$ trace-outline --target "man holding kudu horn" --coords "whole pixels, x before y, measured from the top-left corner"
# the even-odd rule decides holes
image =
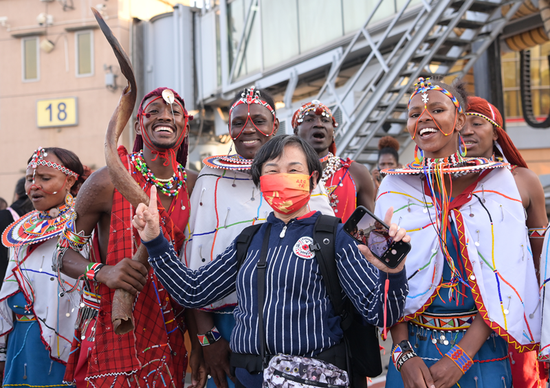
[[[184,327],[181,308],[174,303],[147,264],[147,256],[131,223],[136,205],[146,200],[153,184],[157,189],[164,234],[179,250],[184,240],[183,232],[189,217],[188,189],[197,177],[186,172],[188,121],[193,118],[187,114],[183,99],[172,89],[158,88],[148,93],[140,103],[135,127],[136,137],[132,154],[123,147],[116,148],[117,142],[132,113],[137,93],[134,75],[128,58],[102,18],[93,10],[100,27],[111,45],[128,84],[109,123],[105,143],[106,167],[93,174],[81,191],[81,197],[75,209],[78,218],[65,229],[60,241],[57,264],[64,273],[76,277],[84,275],[87,285],[81,306],[71,357],[68,363],[65,380],[78,386],[117,387],[162,385],[172,387],[183,387],[187,357],[183,339]],[[89,243],[94,253],[90,262],[77,252]],[[95,228],[94,238],[87,240]]]

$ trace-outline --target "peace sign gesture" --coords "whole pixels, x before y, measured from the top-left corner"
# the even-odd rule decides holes
[[[136,213],[132,221],[133,226],[136,228],[143,242],[147,242],[152,240],[159,236],[160,232],[159,221],[159,215],[157,205],[157,188],[153,185],[150,191],[150,198],[148,206],[141,202],[136,209]]]

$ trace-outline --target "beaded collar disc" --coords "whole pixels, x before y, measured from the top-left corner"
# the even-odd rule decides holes
[[[25,215],[7,227],[2,235],[2,243],[7,247],[16,247],[26,245],[35,244],[60,235],[66,223],[71,217],[73,213],[73,208],[64,205],[59,208],[59,214],[54,217],[45,212],[38,211],[34,211]]]
[[[423,174],[429,172],[441,171],[444,174],[451,174],[454,176],[458,176],[481,171],[487,169],[500,168],[509,166],[509,164],[504,162],[486,158],[478,157],[467,158],[462,156],[458,152],[446,158],[423,158],[409,164],[399,169],[389,169],[381,171],[383,174],[392,175],[406,175]]]
[[[231,170],[242,171],[246,171],[250,170],[253,160],[254,159],[246,159],[241,156],[237,154],[232,155],[224,155],[212,156],[204,159],[203,162],[206,166],[217,169]]]

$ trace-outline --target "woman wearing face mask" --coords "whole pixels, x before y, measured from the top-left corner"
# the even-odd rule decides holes
[[[138,207],[134,223],[149,251],[150,261],[157,274],[175,299],[184,306],[196,308],[211,303],[236,290],[238,304],[235,310],[236,325],[231,336],[231,350],[241,356],[260,357],[260,341],[257,329],[258,325],[256,275],[258,258],[264,239],[268,242],[268,252],[277,252],[267,255],[264,311],[266,354],[274,355],[280,353],[321,358],[324,352],[340,344],[342,333],[322,280],[318,264],[309,248],[315,222],[320,213],[309,210],[307,206],[311,192],[319,180],[322,171],[317,153],[302,139],[292,136],[279,136],[266,143],[258,152],[251,167],[253,180],[260,188],[263,197],[274,209],[252,239],[245,260],[239,268],[236,256],[236,240],[231,243],[217,259],[196,271],[188,269],[177,259],[166,240],[159,236],[158,219],[154,205]],[[391,325],[398,319],[407,290],[403,265],[391,270],[378,261],[364,245],[358,247],[354,240],[344,232],[341,223],[335,238],[336,265],[342,288],[367,322],[382,327],[384,314],[383,292],[385,279],[390,278],[387,302],[387,317]],[[240,383],[247,387],[260,387],[262,383],[262,370],[255,370],[252,361],[248,367],[237,365],[236,375]],[[389,234],[396,240],[408,241],[405,231],[392,223]],[[386,223],[391,222],[391,212],[387,212]],[[345,361],[345,354],[340,359]]]
[[[502,116],[496,107],[481,97],[469,96],[466,123],[461,132],[469,155],[503,160],[511,164],[510,167],[518,188],[526,214],[526,225],[529,229],[529,239],[534,261],[524,261],[526,265],[530,266],[534,265],[538,274],[540,267],[540,260],[544,236],[548,222],[545,205],[544,190],[538,177],[534,172],[528,169],[527,164],[504,129]],[[534,387],[545,386],[548,378],[548,372],[543,363],[537,363],[537,351],[518,353],[513,345],[509,348],[514,386],[519,387]],[[542,284],[546,280],[543,273]],[[545,337],[543,333],[542,344]],[[543,351],[548,353],[548,349]]]
[[[537,307],[538,290],[534,268],[524,264],[532,259],[523,214],[522,201],[512,175],[504,163],[481,157],[469,158],[459,132],[467,121],[463,109],[465,103],[455,87],[420,77],[409,102],[407,129],[417,146],[416,160],[402,169],[390,170],[380,186],[376,212],[382,215],[391,205],[397,209],[393,216],[400,219],[400,225],[411,232],[412,249],[408,256],[406,267],[410,290],[406,303],[404,319],[391,329],[394,345],[386,387],[448,387],[455,386],[477,388],[488,386],[512,387],[508,343],[520,351],[533,350],[540,340],[540,311]]]
[[[36,210],[22,217],[7,228],[2,235],[2,243],[10,248],[10,259],[0,296],[0,311],[2,322],[0,326],[0,358],[4,371],[3,386],[21,386],[42,387],[65,386],[62,382],[66,363],[69,356],[78,309],[79,293],[67,293],[79,286],[79,282],[69,277],[61,277],[59,273],[52,272],[52,257],[56,249],[57,239],[67,222],[74,218],[74,198],[84,180],[84,168],[76,155],[68,150],[53,147],[35,150],[27,166],[25,189]]]
[[[276,134],[279,126],[272,97],[266,91],[250,88],[236,94],[229,111],[229,128],[236,154],[207,157],[204,161],[205,166],[200,173],[190,199],[191,211],[183,261],[192,269],[197,269],[216,259],[242,230],[252,224],[264,222],[272,209],[262,196],[252,179],[250,169],[258,150]],[[229,362],[229,338],[235,324],[233,313],[237,300],[235,293],[193,312],[197,324],[198,336],[192,341],[199,341],[208,373],[212,378],[208,380],[208,387],[224,388],[233,386]],[[309,201],[309,209],[321,211],[325,214],[333,215],[327,196],[320,193]],[[205,340],[205,333],[221,333],[215,336],[216,342]]]

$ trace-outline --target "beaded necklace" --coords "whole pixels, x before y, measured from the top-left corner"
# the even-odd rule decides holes
[[[10,247],[14,247],[33,244],[58,236],[64,228],[66,222],[70,219],[73,214],[73,206],[69,206],[63,205],[57,208],[53,208],[55,211],[50,210],[49,212],[41,211],[34,211],[20,218],[20,219],[8,226],[2,236],[2,241],[5,246]]]
[[[171,178],[165,179],[157,178],[147,165],[143,156],[143,151],[131,154],[131,160],[136,169],[141,173],[148,182],[153,184],[164,194],[168,196],[176,196],[179,192],[187,178],[185,170],[183,166],[179,163],[177,170]]]
[[[319,158],[319,161],[321,164],[326,162],[330,157],[332,155],[329,151],[329,153],[323,157]]]
[[[328,161],[326,166],[323,170],[323,174],[321,178],[321,182],[324,186],[326,182],[341,166],[340,158],[335,156],[330,152],[329,152],[327,156]]]

